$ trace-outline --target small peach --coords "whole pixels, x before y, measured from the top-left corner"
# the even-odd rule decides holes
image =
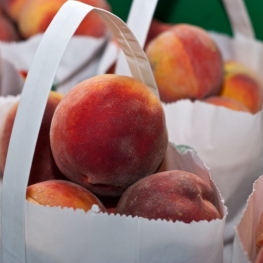
[[[66,207],[76,209],[82,209],[87,212],[91,209],[93,205],[98,205],[101,211],[106,212],[105,208],[98,198],[86,189],[78,185],[68,181],[60,180],[48,180],[50,181],[41,182],[31,185],[27,187],[26,196],[27,201],[36,204],[53,207],[54,206],[59,206],[63,208]]]
[[[183,98],[194,99],[200,99],[217,94],[220,90],[223,80],[223,60],[219,49],[217,45],[205,30],[199,27],[186,24],[179,24],[171,27],[160,34],[149,43],[146,50],[146,54],[151,65],[160,94],[160,97],[163,102],[173,102]]]
[[[226,61],[225,64],[225,75],[222,90],[221,88],[220,96],[226,97],[234,99],[238,101],[247,107],[249,111],[253,114],[257,112],[261,109],[263,100],[263,88],[262,84],[259,79],[254,72],[247,67],[238,62],[230,61]]]
[[[236,111],[249,112],[250,112],[246,107],[246,106],[241,103],[240,102],[233,99],[227,97],[217,96],[211,96],[213,97],[209,97],[203,100],[203,102],[209,103],[218,106],[222,106]]]

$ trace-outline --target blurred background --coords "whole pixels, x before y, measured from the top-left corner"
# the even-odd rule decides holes
[[[154,17],[164,22],[179,23],[188,23],[197,25],[211,31],[215,31],[221,33],[225,33],[232,36],[232,32],[223,4],[221,0],[201,0],[197,1],[193,0],[159,0]],[[262,14],[263,10],[263,0],[244,0],[255,32],[256,38],[263,41],[263,30],[262,26],[263,22],[263,18]],[[108,0],[112,8],[112,12],[121,18],[126,21],[132,0]]]

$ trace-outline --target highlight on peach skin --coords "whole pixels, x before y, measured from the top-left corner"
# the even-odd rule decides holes
[[[168,138],[164,111],[160,101],[144,83],[130,77],[107,74],[93,77],[78,84],[67,93],[55,111],[51,126],[50,136],[53,155],[57,165],[64,175],[72,181],[81,185],[96,194],[106,196],[120,196],[128,186],[140,179],[155,172],[163,160],[168,142]]]

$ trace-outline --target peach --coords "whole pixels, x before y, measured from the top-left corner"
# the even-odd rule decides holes
[[[19,36],[13,24],[4,16],[0,14],[0,41],[7,41],[5,42],[15,41],[19,40]]]
[[[160,94],[160,97],[163,102],[173,102],[182,99],[200,99],[217,94],[220,90],[223,80],[223,60],[219,48],[206,31],[199,27],[187,24],[179,24],[171,27],[167,30],[160,34],[149,43],[146,49],[146,54],[151,65]]]
[[[50,136],[51,140],[51,147],[55,161],[62,173],[72,181],[81,185],[98,195],[107,196],[117,196],[122,194],[127,187],[141,178],[153,173],[158,168],[164,157],[168,141],[164,110],[159,100],[145,84],[131,77],[106,74],[93,77],[78,84],[67,93],[55,111],[51,126]]]
[[[225,75],[223,84],[222,89],[220,93],[221,96],[230,98],[234,99],[238,101],[247,107],[249,111],[253,114],[257,112],[261,109],[262,105],[263,97],[263,91],[262,84],[256,75],[252,70],[238,62],[230,61],[225,61]]]
[[[53,207],[54,206],[59,206],[63,208],[66,207],[75,209],[82,209],[86,212],[90,210],[93,205],[98,205],[101,212],[106,212],[105,208],[98,198],[88,190],[78,185],[68,181],[60,180],[50,180],[48,181],[40,182],[27,187],[26,196],[27,201],[36,204]]]
[[[236,111],[249,112],[249,111],[246,107],[246,106],[241,103],[240,102],[230,98],[219,96],[211,96],[213,97],[209,97],[203,100],[204,102],[212,104],[218,106],[222,106]]]
[[[57,92],[51,91],[50,93],[40,129],[34,155],[28,184],[30,185],[39,182],[54,179],[62,179],[69,180],[65,177],[64,177],[56,165],[54,159],[52,155],[50,144],[49,133],[51,122],[55,109],[61,100],[63,95]],[[15,118],[19,102],[13,105],[13,106],[8,113],[4,124],[3,131],[0,141],[1,148],[0,149],[0,170],[4,170],[7,152],[12,130],[13,125]]]
[[[15,22],[19,21],[18,20],[19,15],[23,7],[27,1],[28,0],[1,0],[1,4],[3,9],[8,16]]]
[[[67,1],[65,0],[27,0],[27,1],[23,8],[18,19],[18,26],[22,36],[25,38],[28,38],[39,33],[43,33],[45,31],[55,15],[63,4]],[[107,31],[107,26],[100,18],[96,13],[92,12],[87,15],[82,22],[76,31],[74,35],[81,35],[93,37],[101,37],[105,35]],[[104,0],[81,0],[79,1],[96,7],[105,9],[109,11],[111,6]]]
[[[128,188],[121,197],[116,209],[116,214],[136,216],[151,219],[160,219],[176,221],[182,221],[187,223],[204,220],[210,221],[222,217],[215,205],[215,196],[211,187],[211,186],[198,176],[189,172],[178,170],[172,170],[153,174],[140,180]]]

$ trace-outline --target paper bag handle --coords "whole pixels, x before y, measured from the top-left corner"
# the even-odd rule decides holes
[[[26,257],[25,226],[26,214],[26,190],[34,151],[43,115],[50,90],[57,68],[68,43],[84,17],[91,11],[96,12],[107,24],[118,41],[125,54],[132,73],[133,77],[145,83],[155,94],[158,98],[158,91],[149,63],[145,54],[131,31],[122,20],[109,12],[102,9],[96,8],[77,1],[67,1],[61,8],[44,34],[36,52],[25,82],[11,136],[3,179],[1,207],[2,252],[0,257],[3,263],[26,263]]]
[[[135,35],[142,47],[144,46],[146,38],[155,9],[157,5],[158,0],[133,0],[131,8],[128,16],[127,23],[128,27],[133,31]],[[242,35],[249,38],[255,38],[254,32],[251,23],[246,7],[243,0],[222,0],[229,19],[234,36],[238,37]],[[123,52],[120,52],[116,63],[115,73],[119,75],[130,75],[128,66]]]

